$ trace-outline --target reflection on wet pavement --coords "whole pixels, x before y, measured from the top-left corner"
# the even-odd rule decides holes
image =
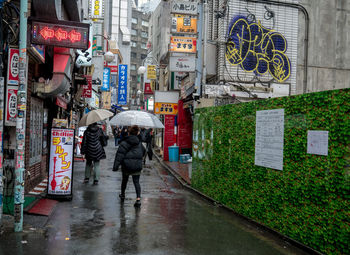
[[[121,182],[121,172],[112,172],[111,167],[113,163],[115,148],[109,145],[107,153],[107,160],[101,161],[101,180],[98,186],[82,183],[84,176],[84,162],[75,162],[74,175],[74,193],[72,201],[60,202],[51,216],[45,229],[25,232],[21,234],[13,234],[0,238],[0,254],[48,254],[52,255],[71,254],[187,254],[195,255],[230,254],[303,254],[301,251],[280,240],[276,240],[239,219],[229,212],[214,206],[196,195],[185,190],[156,162],[148,162],[148,167],[144,169],[141,177],[142,199],[142,205],[140,209],[134,209],[135,193],[133,183],[129,179],[125,202],[121,203],[118,196]],[[26,244],[22,244],[21,240],[27,240]]]

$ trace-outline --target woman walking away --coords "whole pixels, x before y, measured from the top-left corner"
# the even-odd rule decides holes
[[[136,201],[134,205],[136,207],[141,207],[141,189],[139,181],[142,168],[142,160],[144,152],[144,148],[139,138],[138,139],[139,129],[136,125],[129,128],[128,133],[129,134],[120,144],[117,152],[115,158],[113,169],[113,171],[117,171],[121,164],[122,170],[122,176],[121,193],[119,196],[122,202],[124,201],[125,197],[125,192],[127,185],[128,180],[130,174],[132,177],[136,192]]]
[[[84,134],[82,143],[81,154],[85,155],[86,160],[85,175],[84,183],[88,183],[91,175],[91,170],[94,169],[94,180],[93,184],[96,185],[98,184],[100,173],[99,161],[106,158],[105,152],[103,146],[105,146],[104,141],[104,134],[101,128],[98,127],[97,122],[89,125]]]

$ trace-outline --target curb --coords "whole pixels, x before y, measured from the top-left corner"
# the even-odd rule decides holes
[[[158,154],[153,153],[159,162],[170,174],[174,176],[177,181],[184,187],[193,193],[199,195],[210,202],[211,202],[216,206],[221,207],[233,213],[240,218],[248,222],[265,231],[270,233],[276,237],[277,237],[308,253],[318,255],[323,255],[323,253],[317,251],[312,248],[301,243],[279,232],[260,223],[250,218],[238,213],[231,208],[225,205],[221,204],[221,202],[217,201],[201,192],[195,189],[191,186],[175,171],[162,160]]]

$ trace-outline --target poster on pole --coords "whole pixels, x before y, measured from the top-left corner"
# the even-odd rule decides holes
[[[17,108],[17,98],[18,86],[7,86],[6,93],[6,103],[5,108],[6,106],[5,125],[8,126],[16,126]]]
[[[8,58],[8,63],[7,80],[7,84],[10,85],[18,85],[19,83],[19,49],[11,48],[9,49]]]
[[[48,195],[59,196],[72,196],[73,170],[73,164],[74,142],[74,129],[52,128],[51,132],[51,136],[49,164],[49,176],[48,191]]]
[[[256,112],[256,129],[255,152],[255,165],[279,170],[283,170],[283,158],[284,136],[284,109],[276,109],[274,110],[265,110]]]

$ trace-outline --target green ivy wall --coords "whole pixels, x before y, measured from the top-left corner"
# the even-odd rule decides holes
[[[237,212],[278,231],[321,252],[328,254],[350,254],[350,150],[350,89],[345,89],[287,97],[216,107],[198,109],[195,114],[193,140],[193,167],[192,186],[229,207]],[[284,160],[283,171],[261,167],[254,165],[256,111],[276,109],[285,109],[284,143]],[[323,156],[307,154],[307,130],[322,130],[329,131],[329,147],[328,156]]]

